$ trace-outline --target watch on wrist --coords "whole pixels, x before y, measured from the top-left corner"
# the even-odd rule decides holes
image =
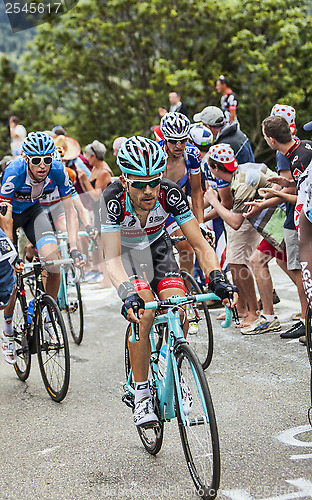
[[[136,290],[134,286],[131,282],[127,281],[125,281],[120,284],[117,291],[118,295],[120,298],[120,299],[124,301],[130,293],[136,293]]]

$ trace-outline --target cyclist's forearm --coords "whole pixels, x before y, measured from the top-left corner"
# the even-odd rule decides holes
[[[71,209],[65,208],[66,224],[66,226],[70,248],[70,249],[77,248],[77,236],[79,223],[76,211],[73,206]]]
[[[204,201],[203,196],[201,191],[194,196],[191,196],[192,200],[192,205],[194,214],[198,222],[200,223],[204,221]]]
[[[106,265],[109,276],[110,279],[113,285],[116,289],[117,290],[121,284],[122,283],[126,281],[129,281],[129,277],[124,269],[121,258],[120,256],[112,259],[106,259]]]

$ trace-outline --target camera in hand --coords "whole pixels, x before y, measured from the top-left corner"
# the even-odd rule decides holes
[[[6,215],[7,211],[7,205],[1,204],[0,205],[0,214],[4,216]]]

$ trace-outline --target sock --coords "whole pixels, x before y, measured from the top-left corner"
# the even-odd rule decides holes
[[[9,316],[6,316],[4,313],[4,321],[3,332],[5,336],[13,336],[13,324],[12,322],[13,314]]]
[[[135,383],[135,404],[140,401],[145,397],[150,397],[150,392],[149,385],[148,381],[143,381],[145,382],[141,382]]]
[[[262,316],[264,316],[267,320],[271,322],[276,317],[273,315],[262,314]]]
[[[48,323],[51,322],[50,315],[49,316],[49,311],[50,310],[46,309],[44,320],[44,323]]]

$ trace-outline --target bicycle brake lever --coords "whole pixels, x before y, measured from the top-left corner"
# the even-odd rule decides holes
[[[140,340],[139,333],[139,324],[137,323],[132,323],[132,327],[134,332],[135,337],[135,341],[139,341]],[[138,314],[139,308],[138,306],[133,306],[133,311],[135,316],[138,318]]]

